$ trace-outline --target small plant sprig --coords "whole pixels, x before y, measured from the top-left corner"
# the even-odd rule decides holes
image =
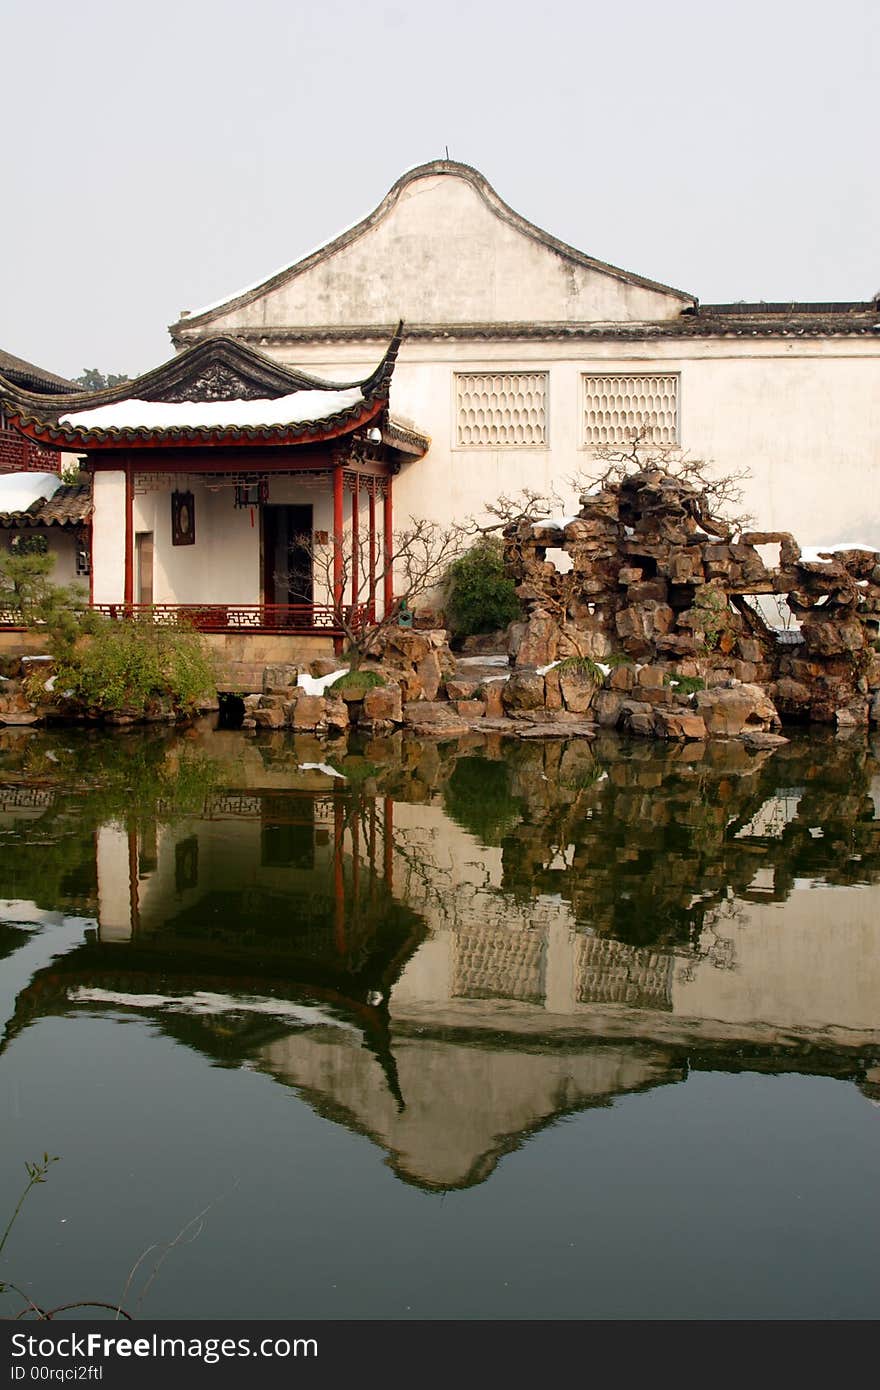
[[[9,1292],[16,1294],[24,1301],[25,1306],[15,1317],[16,1321],[29,1314],[38,1320],[52,1320],[57,1313],[81,1308],[100,1308],[114,1312],[118,1316],[131,1321],[131,1315],[121,1306],[96,1300],[86,1300],[60,1305],[51,1309],[41,1308],[22,1288],[10,1281],[0,1282],[0,1296]],[[45,1182],[51,1166],[59,1160],[58,1156],[51,1156],[45,1151],[41,1159],[25,1162],[28,1180],[0,1238],[0,1257],[28,1196],[34,1187]]]
[[[705,689],[705,680],[697,676],[680,675],[675,673],[667,673],[664,677],[664,684],[677,693],[686,695],[690,695]]]
[[[16,1221],[26,1200],[34,1186],[45,1182],[51,1165],[58,1161],[58,1157],[44,1153],[42,1160],[26,1161],[25,1166],[28,1177],[28,1182],[21,1194],[0,1240],[0,1255],[1,1255]],[[0,1293],[6,1292],[7,1284],[0,1283]]]

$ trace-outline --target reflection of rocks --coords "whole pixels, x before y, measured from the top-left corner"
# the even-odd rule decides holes
[[[633,944],[695,940],[706,916],[723,903],[729,890],[748,898],[758,863],[769,870],[774,901],[784,901],[797,878],[823,878],[832,883],[855,883],[873,879],[880,870],[880,825],[866,791],[878,765],[862,744],[831,747],[818,759],[810,748],[792,746],[753,754],[736,744],[686,746],[672,753],[655,744],[637,744],[625,749],[601,739],[592,745],[530,747],[516,744],[509,753],[510,792],[523,811],[503,841],[504,886],[519,898],[561,892],[580,923]],[[768,833],[752,818],[764,807],[783,806],[778,787],[800,787],[797,812],[786,819],[780,833]],[[567,856],[561,864],[557,850],[567,845]]]

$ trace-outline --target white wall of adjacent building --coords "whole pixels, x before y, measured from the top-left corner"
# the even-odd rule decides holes
[[[404,343],[392,383],[391,410],[432,438],[427,457],[406,465],[395,482],[395,519],[427,514],[445,524],[483,511],[502,493],[557,490],[568,504],[576,505],[576,490],[568,480],[597,466],[595,451],[584,444],[584,374],[677,376],[679,448],[723,473],[746,471],[744,506],[760,529],[792,531],[805,546],[859,539],[880,548],[880,333],[876,342],[834,338],[819,341],[691,339],[685,356],[681,341],[667,340],[644,345],[590,344],[589,355],[566,343],[494,342]],[[456,374],[524,372],[547,372],[546,444],[542,447],[459,447],[457,441]],[[326,345],[296,345],[276,352],[285,362],[328,377],[364,375],[381,351],[379,344],[339,345],[331,356]]]
[[[432,437],[428,457],[405,466],[395,486],[397,519],[426,514],[445,524],[480,512],[501,493],[555,488],[575,498],[566,481],[595,462],[584,437],[583,374],[676,376],[678,396],[677,441],[684,450],[726,472],[748,470],[745,504],[759,528],[791,530],[805,544],[859,540],[880,546],[880,312],[877,333],[818,333],[825,315],[815,315],[807,333],[793,321],[788,332],[768,334],[746,322],[724,336],[704,337],[687,330],[694,297],[591,260],[525,222],[504,205],[478,172],[440,161],[406,174],[365,222],[256,289],[179,321],[174,331],[179,346],[216,333],[243,334],[249,344],[284,363],[337,380],[360,380],[375,367],[388,340],[370,325],[393,325],[400,318],[420,332],[403,343],[392,385],[391,410]],[[547,373],[546,432],[540,447],[462,447],[457,437],[456,374],[466,373],[522,374]]]

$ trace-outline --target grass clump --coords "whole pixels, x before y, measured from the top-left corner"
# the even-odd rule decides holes
[[[561,661],[556,669],[561,674],[568,672],[577,672],[589,678],[596,687],[602,686],[606,675],[601,666],[587,656],[572,656]]]
[[[331,685],[328,693],[334,694],[344,692],[355,694],[364,694],[371,689],[386,685],[386,679],[379,673],[367,670],[352,670]]]

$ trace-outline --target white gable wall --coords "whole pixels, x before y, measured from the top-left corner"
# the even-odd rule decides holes
[[[677,320],[688,303],[684,296],[591,266],[550,246],[546,237],[511,214],[479,175],[455,165],[432,166],[402,178],[361,232],[340,237],[330,252],[315,253],[296,273],[207,319],[183,320],[176,328],[180,341],[243,331],[254,346],[286,363],[336,380],[360,380],[375,366],[386,344],[377,336],[367,341],[326,343],[302,330],[392,324],[401,316],[409,326],[460,325],[456,336],[405,338],[392,383],[391,410],[432,437],[427,457],[404,467],[395,485],[395,515],[399,524],[411,514],[432,516],[443,522],[483,513],[486,501],[523,489],[572,491],[565,482],[593,459],[583,445],[581,377],[584,372],[679,374],[680,444],[692,456],[712,461],[723,472],[750,470],[745,502],[761,529],[790,529],[805,545],[859,539],[880,546],[880,336],[658,336],[655,324]],[[456,448],[454,376],[456,372],[549,372],[548,431],[544,448]],[[609,326],[606,338],[497,338],[498,327],[514,323]],[[614,338],[614,325],[645,323],[644,338]],[[494,328],[493,338],[480,337],[480,324]],[[297,338],[284,341],[286,329],[297,330]]]
[[[576,323],[663,320],[679,316],[683,301],[679,296],[644,287],[577,263],[499,217],[474,185],[461,177],[438,175],[418,179],[404,186],[390,211],[356,239],[251,302],[209,321],[211,333],[233,332],[240,327],[393,324],[401,318],[409,322],[442,323],[547,321]]]

